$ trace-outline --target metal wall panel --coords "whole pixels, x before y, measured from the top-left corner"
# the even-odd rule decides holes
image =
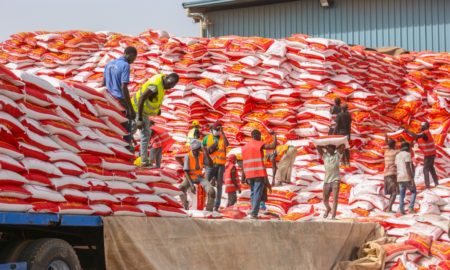
[[[369,47],[397,46],[410,50],[450,51],[450,0],[335,0],[333,8],[322,8],[317,0],[299,0],[291,2],[246,8],[210,12],[206,14],[212,22],[210,29],[211,36],[233,35],[250,36],[262,36],[278,38],[289,36],[295,33],[304,33],[313,36],[342,40],[350,44],[359,44]]]

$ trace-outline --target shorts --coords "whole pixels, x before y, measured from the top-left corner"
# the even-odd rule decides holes
[[[332,182],[326,183],[324,183],[323,189],[324,191],[328,190],[330,192],[334,190],[337,190],[335,191],[339,192],[340,182],[341,181],[337,180]]]
[[[387,195],[398,194],[398,188],[397,179],[396,175],[390,175],[384,177],[384,194]]]

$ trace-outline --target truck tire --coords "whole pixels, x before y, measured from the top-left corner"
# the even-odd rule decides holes
[[[24,249],[19,257],[19,261],[25,261],[28,266],[28,270],[81,270],[80,263],[76,254],[72,247],[67,242],[63,240],[51,238],[41,238],[43,239],[34,240]]]

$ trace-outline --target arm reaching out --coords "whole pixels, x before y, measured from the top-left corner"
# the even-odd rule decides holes
[[[188,172],[185,171],[185,176],[188,181],[190,185],[191,192],[194,194],[196,194],[196,190],[195,186],[192,181],[188,173]]]
[[[189,156],[187,155],[185,155],[184,160],[184,170],[185,176],[189,183],[191,191],[194,195],[196,193],[196,189],[194,184],[193,183],[191,177],[190,179],[189,170]]]
[[[405,162],[406,164],[407,172],[409,180],[413,183],[411,184],[414,184],[414,180],[412,168],[412,163],[410,162]]]
[[[241,183],[244,184],[246,183],[246,179],[243,167],[243,163],[242,161],[238,161],[238,164],[241,169]]]
[[[341,154],[343,154],[345,150],[345,146],[346,145],[342,144],[338,147],[338,152]]]
[[[272,136],[272,143],[270,144],[264,144],[262,148],[265,149],[275,149],[277,144],[277,140],[276,135],[274,131],[270,131],[270,133]]]
[[[133,108],[132,108],[130,96],[128,88],[128,83],[123,83],[121,86],[122,95],[123,95],[126,107],[127,115],[128,118],[131,119],[135,119],[136,117],[136,113],[135,113]]]
[[[223,136],[225,147],[228,147],[229,145],[229,143],[225,134],[223,130],[223,128],[222,126],[220,130],[221,130],[222,137]]]
[[[275,186],[275,180],[277,169],[276,158],[276,154],[277,154],[275,150],[274,151],[270,156],[269,158],[272,165],[272,175],[273,173],[271,185],[274,186]]]
[[[320,156],[323,156],[324,152],[324,147],[322,146],[317,146],[317,149]]]
[[[213,164],[213,162],[206,148],[202,148],[202,150],[204,154],[205,160],[204,159],[205,163],[204,161],[205,166],[211,167]]]
[[[411,136],[415,138],[413,139],[417,139],[418,136],[419,135],[411,131],[406,128],[404,128],[404,131]]]

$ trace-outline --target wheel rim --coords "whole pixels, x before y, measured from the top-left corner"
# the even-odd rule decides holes
[[[52,261],[48,266],[47,270],[71,270],[67,263],[61,260],[54,260],[56,261]]]

